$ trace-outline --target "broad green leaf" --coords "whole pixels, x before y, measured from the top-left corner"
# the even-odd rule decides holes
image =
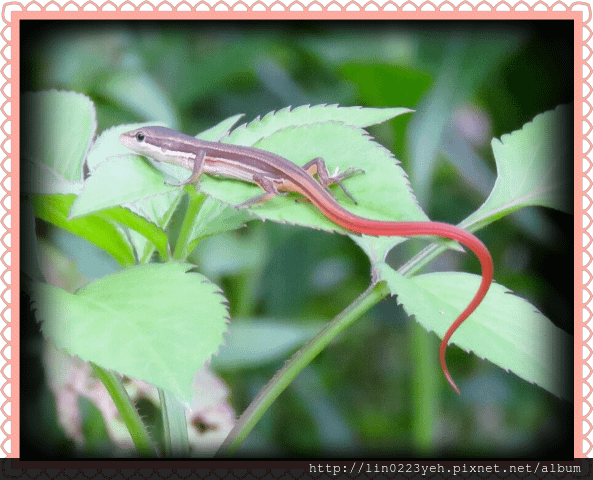
[[[146,162],[137,156],[132,155],[124,157],[111,158],[100,164],[86,180],[82,191],[73,205],[70,214],[71,219],[77,217],[120,205],[153,195],[161,195],[173,192],[175,188],[164,184],[163,177]]]
[[[83,163],[91,144],[96,128],[95,108],[90,99],[82,94],[52,90],[25,94],[22,98],[22,148],[21,153],[24,160],[23,168],[24,191],[47,194],[58,193],[79,193],[83,177]]]
[[[270,112],[261,119],[259,117],[249,123],[244,124],[235,129],[230,135],[222,140],[223,142],[247,146],[252,146],[260,140],[286,128],[304,126],[316,123],[334,121],[361,128],[384,122],[401,114],[412,112],[409,108],[381,108],[341,107],[337,105],[317,105],[312,107],[305,105],[292,110],[288,107],[276,112]]]
[[[482,206],[465,220],[460,226],[472,225],[472,230],[478,229],[514,211],[527,206],[543,206],[557,209],[572,214],[572,156],[573,142],[571,128],[573,117],[572,105],[560,105],[555,110],[546,112],[535,117],[532,122],[525,124],[522,129],[492,140],[492,146],[496,162],[498,175],[492,192]]]
[[[100,215],[88,215],[80,218],[68,219],[68,213],[75,199],[75,195],[33,195],[32,202],[36,217],[62,228],[87,240],[98,247],[106,251],[122,265],[134,265],[134,256],[130,245],[124,238],[119,229],[108,219]]]
[[[427,220],[425,215],[418,206],[405,179],[406,188],[400,181],[406,176],[401,167],[394,165],[393,157],[376,144],[369,142],[368,149],[364,149],[358,157],[348,150],[348,144],[343,137],[351,135],[365,135],[363,131],[358,129],[348,129],[348,125],[354,127],[364,127],[380,123],[413,110],[405,108],[380,108],[340,107],[336,105],[318,105],[313,107],[305,106],[298,107],[291,111],[289,108],[267,114],[263,119],[257,119],[234,130],[223,142],[227,142],[256,147],[276,153],[298,164],[303,164],[316,157],[322,157],[327,163],[330,173],[339,165],[341,171],[348,167],[363,168],[366,174],[346,180],[347,187],[358,201],[359,205],[363,204],[358,192],[353,191],[352,183],[362,179],[376,194],[372,202],[377,204],[372,211],[360,211],[359,215],[377,219],[389,212],[395,215],[402,214],[397,220],[403,220],[408,214],[410,219]],[[355,236],[353,238],[369,256],[372,261],[382,261],[389,250],[405,239],[392,237],[379,237]],[[312,217],[319,213],[308,204],[311,214],[306,223],[296,222],[287,218],[274,220],[322,228],[318,225],[310,224]],[[323,127],[312,124],[319,122],[328,123],[335,122],[343,122],[343,130],[336,125]],[[338,197],[345,208],[352,207],[351,200],[338,193]],[[285,134],[283,130],[294,132],[284,145],[279,144]],[[393,179],[398,186],[396,190],[397,196],[392,198],[393,191],[389,179]],[[325,220],[330,230],[346,231]],[[315,138],[308,137],[309,129],[320,132]],[[301,153],[302,145],[308,145],[310,153]],[[259,209],[265,206],[253,208],[253,213],[261,218]],[[369,167],[367,159],[378,160]],[[328,136],[324,138],[323,128],[328,128]],[[372,153],[370,145],[380,148]],[[251,189],[253,197],[257,195],[257,189]],[[372,204],[367,197],[367,207]],[[394,219],[394,217],[384,217],[382,219]],[[385,162],[387,154],[391,159]],[[350,157],[350,161],[340,161]],[[384,167],[383,174],[378,173]],[[407,189],[408,195],[402,194]]]
[[[186,403],[191,399],[191,383],[194,375],[219,347],[227,327],[228,314],[221,291],[200,274],[188,272],[193,265],[181,263],[168,263],[136,266],[95,281],[73,294],[47,284],[37,283],[33,298],[43,333],[59,348],[70,354],[131,377],[142,379],[166,390]]]
[[[516,374],[522,378],[538,385],[559,397],[570,399],[572,394],[566,372],[570,366],[565,363],[571,357],[573,338],[557,327],[528,302],[511,294],[507,288],[493,283],[486,297],[474,312],[453,335],[451,342]],[[426,274],[407,279],[384,264],[378,267],[392,290],[397,292],[398,301],[409,315],[413,315],[420,324],[429,331],[435,331],[441,339],[449,327],[472,299],[478,288],[480,281],[480,276],[456,272]]]

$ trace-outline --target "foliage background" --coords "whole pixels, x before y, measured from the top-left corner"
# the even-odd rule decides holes
[[[488,195],[496,175],[489,140],[519,128],[538,114],[573,100],[573,27],[571,22],[180,22],[27,22],[21,25],[21,91],[58,88],[85,93],[97,104],[99,131],[123,123],[159,119],[192,136],[234,114],[245,113],[244,121],[285,107],[319,103],[381,107],[410,107],[417,111],[371,129],[371,134],[401,161],[421,205],[432,219],[456,224],[477,208]],[[572,457],[572,405],[452,346],[447,359],[463,394],[457,397],[443,380],[437,365],[438,337],[421,330],[391,298],[372,310],[306,369],[265,415],[240,452],[247,456],[342,456],[347,454],[388,456]],[[349,238],[291,226],[252,222],[245,229],[201,243],[192,256],[201,271],[222,287],[229,300],[232,322],[265,319],[272,327],[282,322],[306,328],[327,322],[354,300],[370,283],[369,261]],[[541,209],[524,209],[477,233],[493,254],[496,280],[532,303],[562,329],[573,332],[573,217]],[[42,342],[38,327],[23,302],[22,333],[21,416],[23,456],[73,455],[72,443],[57,425],[53,398],[45,382],[41,362]],[[215,368],[230,388],[232,405],[239,414],[292,352],[270,357],[262,347],[261,354]],[[37,231],[73,259],[87,279],[99,278],[118,267],[113,261],[83,242],[41,223]],[[450,252],[429,266],[436,270],[480,271],[474,256]],[[85,405],[89,455],[104,441],[104,426],[91,405]],[[414,240],[396,248],[388,258],[393,265],[400,265],[425,244]]]

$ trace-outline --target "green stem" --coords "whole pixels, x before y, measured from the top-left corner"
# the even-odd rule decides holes
[[[145,425],[140,417],[124,387],[115,375],[92,362],[90,363],[95,373],[104,385],[115,404],[121,417],[129,432],[139,455],[143,457],[156,457],[157,453],[152,443]]]
[[[269,407],[280,394],[305,367],[331,342],[344,330],[389,293],[384,281],[370,287],[314,337],[311,341],[295,354],[259,393],[240,418],[217,452],[217,456],[228,456],[233,455],[247,436]]]
[[[428,335],[418,322],[410,322],[411,351],[413,360],[414,372],[412,379],[411,397],[414,405],[411,428],[414,451],[423,456],[430,455],[434,442],[433,438],[435,425],[435,421],[438,417],[437,412],[437,399],[432,388],[426,388],[437,384],[438,361],[436,355],[427,355],[429,351],[437,351],[438,345],[434,345],[436,339],[432,335]]]
[[[164,435],[164,448],[166,457],[185,457],[189,456],[189,446],[187,425],[184,406],[175,398],[162,389],[158,389],[162,415]]]
[[[189,201],[186,212],[176,244],[174,253],[173,254],[173,259],[178,260],[190,253],[186,251],[188,238],[191,233],[195,220],[200,209],[206,198],[206,196],[196,191],[194,186],[192,184],[191,188],[186,189],[189,197]]]

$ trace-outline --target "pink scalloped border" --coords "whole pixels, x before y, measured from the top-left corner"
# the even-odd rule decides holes
[[[231,4],[215,0],[195,2],[182,1],[175,5],[165,0],[155,5],[149,1],[137,2],[138,6],[127,0],[118,7],[112,0],[102,3],[69,1],[61,5],[53,0],[43,5],[38,2],[7,2],[3,4],[0,54],[5,63],[0,72],[5,81],[0,88],[4,100],[0,108],[0,113],[6,118],[0,126],[4,139],[0,138],[0,146],[5,156],[0,166],[6,175],[0,184],[5,194],[0,201],[0,242],[6,251],[0,257],[0,279],[4,286],[0,297],[4,306],[0,315],[5,324],[0,332],[4,344],[0,350],[0,355],[5,363],[0,368],[0,374],[5,380],[0,390],[0,411],[6,418],[0,426],[4,439],[0,438],[0,448],[7,457],[19,457],[19,401],[11,402],[19,397],[19,294],[19,227],[19,195],[11,195],[13,186],[18,190],[19,181],[18,108],[11,106],[19,104],[19,65],[18,24],[21,19],[320,19],[568,19],[575,20],[575,53],[582,52],[583,58],[575,61],[574,109],[575,135],[575,251],[574,301],[575,305],[575,423],[574,458],[589,456],[593,450],[593,442],[586,436],[593,433],[593,425],[587,417],[592,409],[589,399],[591,392],[590,378],[593,371],[588,363],[593,357],[593,350],[586,342],[593,337],[593,332],[588,324],[592,314],[587,304],[591,299],[590,285],[592,278],[589,270],[593,257],[587,250],[593,243],[593,238],[587,231],[593,220],[586,210],[592,203],[590,193],[593,177],[592,164],[589,158],[593,145],[587,137],[593,128],[587,117],[592,109],[588,100],[591,90],[589,81],[592,71],[588,64],[593,52],[587,44],[591,39],[591,4],[582,1],[552,2],[538,1],[531,6],[523,0],[514,3],[501,1],[494,5],[487,1],[459,2],[444,1],[438,5],[428,0],[419,4],[412,1],[398,2],[390,0],[381,4],[371,0],[363,4],[347,0],[325,2],[325,6],[316,0],[309,3],[294,1],[287,5],[279,1],[236,2]],[[576,187],[582,185],[583,191],[577,196]],[[580,237],[584,243],[578,249],[576,243]]]

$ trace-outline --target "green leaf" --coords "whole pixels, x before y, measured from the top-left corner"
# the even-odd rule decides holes
[[[172,263],[141,265],[110,275],[91,283],[74,294],[44,283],[37,283],[33,295],[37,318],[46,337],[50,338],[57,347],[81,358],[130,377],[141,379],[166,390],[186,403],[191,399],[191,383],[194,375],[218,348],[222,341],[222,336],[227,327],[228,314],[221,291],[200,274],[188,272],[193,266],[188,263]]]
[[[120,231],[108,218],[100,215],[90,215],[73,219],[68,219],[68,212],[76,198],[75,195],[33,195],[32,200],[35,216],[72,233],[86,239],[93,244],[107,252],[123,266],[134,264],[134,256],[130,244],[125,240]]]
[[[568,127],[572,125],[573,113],[572,106],[560,105],[555,110],[546,112],[535,117],[532,122],[525,124],[522,129],[492,140],[492,146],[497,166],[498,176],[491,194],[481,207],[466,219],[460,226],[472,224],[472,230],[478,229],[514,211],[527,206],[543,206],[557,209],[572,214],[572,149],[573,145],[572,134]]]
[[[22,148],[21,153],[24,160],[23,171],[24,191],[48,194],[55,193],[76,193],[80,191],[83,177],[83,164],[96,130],[95,108],[90,99],[84,95],[72,92],[60,92],[54,90],[24,94],[22,100]]]
[[[91,176],[84,183],[83,190],[74,204],[70,213],[71,218],[77,217],[142,199],[150,196],[167,194],[176,190],[175,188],[164,184],[162,176],[140,157],[131,155],[126,157],[111,158],[102,163],[93,171]]]
[[[572,337],[557,327],[528,302],[511,294],[507,288],[493,283],[485,298],[475,311],[453,335],[451,342],[506,369],[562,398],[571,399],[570,379],[566,377],[567,365],[565,360],[570,358],[573,347]],[[449,327],[471,300],[478,289],[480,276],[455,272],[426,274],[407,279],[384,264],[378,267],[391,289],[397,293],[398,301],[409,315],[413,315],[420,324],[429,331],[435,331],[441,339]]]
[[[342,172],[349,167],[362,168],[366,173],[346,180],[347,187],[358,202],[357,207],[334,186],[334,191],[342,206],[358,215],[381,220],[427,220],[426,216],[419,207],[409,187],[406,175],[390,152],[372,141],[362,128],[380,123],[413,110],[405,108],[370,108],[318,105],[313,107],[303,106],[291,110],[287,108],[239,127],[222,141],[260,148],[280,155],[301,166],[316,157],[323,157],[331,173],[338,167]],[[349,233],[325,218],[312,205],[302,202],[298,204],[291,198],[277,198],[265,204],[248,210],[256,217],[344,233]],[[215,194],[212,179],[205,180],[200,187],[206,192],[226,203],[234,205],[260,194],[261,188],[233,181],[232,191],[227,187],[227,195],[221,190],[225,189],[221,184]],[[351,236],[374,261],[382,261],[391,248],[406,239],[395,237]],[[237,194],[231,199],[229,194]]]
[[[241,125],[225,138],[221,140],[226,143],[248,146],[252,146],[260,140],[286,128],[293,127],[306,126],[315,123],[334,121],[362,128],[383,122],[402,114],[412,112],[409,108],[373,108],[351,107],[340,107],[336,105],[317,105],[312,107],[305,105],[291,110],[287,107],[277,112],[270,112],[261,119],[259,117],[251,122]]]

